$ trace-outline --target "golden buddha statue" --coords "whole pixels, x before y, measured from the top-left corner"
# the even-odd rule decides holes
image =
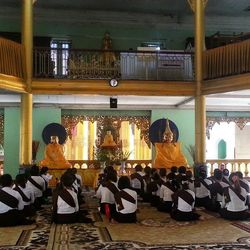
[[[176,167],[183,166],[188,166],[187,161],[185,157],[181,151],[181,146],[179,142],[173,142],[173,133],[170,128],[168,118],[166,121],[166,128],[163,134],[163,142],[161,143],[155,143],[156,155],[154,163],[155,168],[165,168],[169,169],[173,166],[178,166]]]
[[[115,63],[116,59],[114,52],[108,50],[112,50],[112,40],[110,36],[109,32],[105,32],[102,42],[102,49],[103,51],[107,50],[109,52],[103,52],[102,54],[101,61],[107,66],[113,65]]]
[[[105,135],[103,143],[102,142],[101,147],[116,147],[117,145],[113,138],[113,136],[110,130],[109,129],[106,133],[106,135]]]
[[[63,146],[58,142],[58,137],[56,136],[51,136],[51,142],[46,146],[45,153],[45,158],[40,162],[40,166],[46,166],[51,169],[63,169],[70,168],[71,166],[71,165],[65,158],[63,150]]]

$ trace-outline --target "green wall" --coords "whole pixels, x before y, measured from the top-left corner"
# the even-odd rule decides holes
[[[182,151],[186,157],[190,165],[193,165],[193,161],[189,153],[186,148],[190,145],[194,145],[195,143],[195,114],[194,110],[185,110],[173,109],[165,110],[167,109],[162,109],[160,110],[152,110],[151,117],[151,123],[159,119],[165,118],[169,119],[175,123],[179,130],[179,140],[181,144]],[[155,154],[153,150],[153,159]]]
[[[61,109],[57,108],[45,107],[47,108],[42,107],[44,108],[37,108],[33,109],[33,140],[36,140],[40,142],[37,157],[37,162],[43,159],[44,157],[45,144],[43,141],[42,136],[42,132],[45,126],[49,124],[50,123],[60,123],[61,125]]]
[[[82,115],[147,115],[151,115],[151,123],[158,119],[168,118],[176,124],[179,130],[179,140],[182,145],[182,150],[191,166],[193,162],[186,148],[189,145],[194,145],[195,137],[195,125],[194,112],[193,110],[163,109],[142,111],[134,110],[121,111],[101,110],[62,110],[58,108],[45,107],[41,108],[33,108],[33,140],[36,140],[40,142],[37,158],[37,162],[44,158],[44,153],[45,145],[42,139],[42,132],[45,126],[52,122],[61,123],[61,114]],[[13,177],[18,173],[19,163],[19,146],[20,124],[20,109],[15,107],[4,108],[4,144],[5,156],[4,163],[5,173],[9,173],[13,175]]]
[[[13,178],[15,177],[18,172],[19,166],[19,154],[20,132],[20,109],[15,107],[11,107],[9,108],[5,108],[4,111],[4,172],[7,173],[11,174]]]
[[[20,107],[10,108],[5,108],[4,111],[4,172],[10,174],[14,177],[18,173],[19,167],[19,153],[20,131]],[[42,139],[42,132],[45,126],[53,122],[57,123],[61,123],[61,109],[55,108],[33,108],[33,140],[36,140],[40,142],[39,148],[37,156],[37,161],[41,160],[44,156],[45,145]]]

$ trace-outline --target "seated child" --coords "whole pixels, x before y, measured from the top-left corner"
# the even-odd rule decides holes
[[[126,176],[121,176],[118,182],[118,188],[121,190],[115,194],[116,208],[116,212],[113,214],[112,221],[123,223],[135,223],[136,221],[137,200],[137,195],[136,191],[132,190],[130,186],[130,181],[128,177]]]
[[[35,221],[26,219],[23,213],[24,204],[21,195],[16,191],[12,189],[13,183],[12,177],[8,174],[4,174],[1,177],[0,183],[1,182],[2,189],[0,189],[0,226],[3,227],[11,226],[24,225],[28,225],[33,223]]]
[[[52,218],[55,223],[62,224],[66,224],[79,222],[83,222],[87,223],[92,222],[92,220],[84,217],[80,212],[79,210],[79,206],[78,202],[77,195],[72,189],[72,185],[74,181],[73,175],[68,173],[64,173],[61,178],[61,181],[58,187],[54,190],[53,195],[53,218]]]
[[[34,215],[35,215],[35,209],[33,205],[35,199],[33,190],[26,185],[27,180],[25,176],[25,174],[18,174],[16,177],[14,190],[16,191],[21,195],[24,205],[23,214],[24,212],[25,217],[30,217]]]

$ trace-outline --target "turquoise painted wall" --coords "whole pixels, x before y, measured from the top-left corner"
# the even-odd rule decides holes
[[[20,131],[20,108],[5,108],[4,111],[4,173],[9,173],[14,177],[18,173],[19,165],[19,153]],[[37,156],[37,161],[43,159],[44,155],[45,144],[42,139],[42,132],[45,126],[53,122],[57,123],[61,123],[61,109],[55,108],[33,108],[33,140],[36,140],[40,142],[39,148]]]
[[[61,109],[57,108],[45,107],[47,108],[42,107],[44,108],[37,108],[33,109],[33,140],[36,140],[40,142],[37,157],[37,162],[43,159],[44,157],[45,144],[42,139],[42,132],[45,126],[49,124],[50,123],[61,123]]]
[[[18,173],[19,165],[19,154],[20,132],[20,109],[15,107],[4,108],[4,172],[7,173],[11,174],[14,179],[16,175]]]
[[[43,22],[41,23],[34,22],[34,36],[43,36],[61,39],[67,39],[72,40],[72,48],[101,49],[103,36],[106,31],[109,32],[113,41],[113,50],[128,50],[131,48],[135,50],[145,42],[158,42],[162,43],[164,49],[173,50],[181,50],[185,48],[186,37],[194,37],[193,26],[183,28],[183,24],[175,24],[171,27],[167,27],[159,25],[146,25],[148,26],[137,24],[120,24],[118,29],[117,25],[109,24],[89,24],[76,23],[73,25],[69,23],[64,23],[63,25],[59,22],[51,22],[43,20]],[[11,21],[7,23],[4,19],[0,17],[0,31],[5,32],[21,32],[21,19],[20,22]]]
[[[195,115],[194,110],[185,110],[173,109],[165,110],[167,109],[162,109],[160,110],[152,110],[151,117],[151,123],[159,119],[165,118],[169,119],[175,123],[179,130],[179,140],[181,143],[182,151],[186,157],[190,165],[193,165],[193,161],[189,153],[186,148],[190,145],[194,145],[195,143]],[[154,149],[153,152],[153,159],[155,155]]]
[[[192,164],[192,160],[186,148],[185,147],[189,145],[194,145],[195,139],[195,127],[194,110],[183,110],[171,109],[167,110],[163,109],[148,111],[120,111],[100,110],[102,111],[94,110],[63,110],[56,108],[47,107],[45,108],[33,108],[33,140],[38,140],[40,143],[37,158],[37,162],[43,159],[45,146],[42,139],[42,132],[45,126],[52,122],[61,123],[61,114],[68,114],[75,115],[79,114],[86,115],[151,115],[151,123],[158,119],[164,118],[168,118],[174,122],[175,122],[179,130],[179,139],[182,144],[182,149],[191,166]],[[4,142],[5,156],[5,172],[10,173],[14,176],[17,174],[19,165],[19,142],[20,120],[20,112],[19,108],[5,108],[4,113],[5,125],[4,132],[5,144]]]

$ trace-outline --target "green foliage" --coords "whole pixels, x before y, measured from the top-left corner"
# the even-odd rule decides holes
[[[122,151],[121,149],[118,153],[116,158],[118,159],[116,160],[123,161],[129,160],[128,159],[132,152],[130,151],[131,152],[127,151]]]
[[[186,148],[192,158],[193,162],[195,163],[196,162],[195,159],[195,146],[193,145],[188,145],[190,146],[186,146]]]
[[[132,152],[127,151],[123,151],[123,150],[119,148],[109,149],[104,148],[100,147],[101,148],[95,148],[94,155],[96,160],[100,161],[101,162],[111,163],[113,162],[120,163],[120,162],[128,160],[128,159]]]

